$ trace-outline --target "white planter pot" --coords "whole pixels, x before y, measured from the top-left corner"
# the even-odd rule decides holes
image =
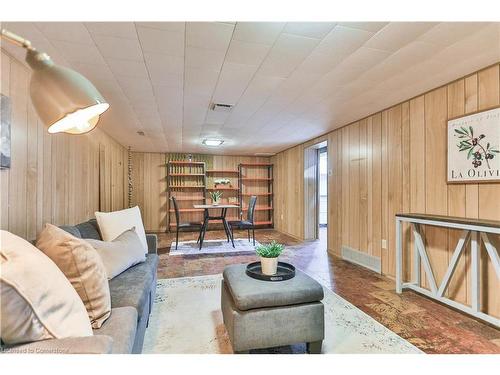
[[[265,275],[273,275],[277,273],[278,258],[268,258],[260,257],[261,263],[262,273]]]

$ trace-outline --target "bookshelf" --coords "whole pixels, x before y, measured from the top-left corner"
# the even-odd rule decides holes
[[[238,168],[239,172],[239,197],[242,217],[245,217],[248,210],[248,201],[252,195],[257,196],[257,201],[254,218],[256,226],[263,227],[274,227],[273,218],[273,164],[269,163],[241,163]]]
[[[166,161],[167,177],[167,230],[175,230],[175,211],[170,199],[173,195],[177,199],[182,221],[197,222],[203,222],[203,209],[195,209],[192,204],[212,203],[208,194],[213,191],[222,191],[221,203],[238,205],[240,207],[228,209],[226,220],[231,221],[239,220],[247,214],[249,197],[253,195],[258,196],[255,214],[256,225],[260,227],[273,227],[273,165],[269,163],[244,163],[228,165],[219,165],[214,168],[210,159],[186,160],[184,155],[172,154]],[[210,228],[221,227],[220,223],[210,222]]]
[[[171,197],[175,197],[178,203],[179,211],[189,217],[181,219],[192,222],[203,222],[203,210],[193,208],[193,204],[198,203],[204,203],[206,199],[206,186],[207,182],[206,175],[206,166],[205,162],[195,161],[171,160],[167,162],[167,185],[168,229],[175,229],[176,224],[175,217],[175,211],[170,199]]]

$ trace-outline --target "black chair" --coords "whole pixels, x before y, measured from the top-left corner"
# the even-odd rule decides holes
[[[251,196],[249,200],[247,215],[246,220],[237,221],[233,221],[229,222],[231,229],[232,236],[234,239],[234,228],[241,229],[247,229],[248,233],[248,239],[250,242],[250,229],[252,230],[253,244],[255,246],[255,232],[254,215],[257,198],[257,196]]]
[[[171,197],[172,202],[174,206],[176,222],[176,245],[175,249],[177,249],[178,243],[178,239],[179,231],[188,230],[192,230],[196,229],[201,232],[202,223],[198,223],[187,222],[181,223],[180,220],[180,214],[177,202],[175,198],[176,197]],[[200,239],[200,234],[198,237],[197,244]]]

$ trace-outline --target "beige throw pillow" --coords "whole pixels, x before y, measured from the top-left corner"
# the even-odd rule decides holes
[[[139,207],[135,205],[135,207],[113,212],[95,212],[95,215],[103,241],[112,241],[124,232],[134,227],[137,234],[143,246],[144,253],[148,253],[148,249],[145,231]]]
[[[143,250],[141,241],[135,231],[135,227],[126,231],[110,242],[90,239],[85,240],[94,247],[102,259],[108,278],[111,279],[134,265],[145,261],[146,258]]]
[[[0,269],[0,329],[2,341],[8,345],[12,345],[49,339],[59,339],[71,337],[93,336],[90,322],[84,305],[75,290],[65,276],[51,260],[27,241],[7,231],[0,231]]]
[[[84,240],[76,237],[57,227],[47,223],[37,240],[36,246],[48,256],[59,268],[71,283],[77,292],[86,307],[91,324],[94,329],[100,328],[103,323],[111,314],[111,302],[109,286],[105,268],[102,261],[97,252],[91,245]]]

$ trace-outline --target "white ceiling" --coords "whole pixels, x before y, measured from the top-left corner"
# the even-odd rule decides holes
[[[120,143],[139,151],[163,151],[245,154],[279,151],[346,124],[486,66],[500,61],[500,23],[361,22],[341,23],[272,23],[260,22],[228,23],[206,22],[121,22],[51,23],[3,23],[2,26],[29,39],[37,49],[47,52],[57,63],[70,66],[91,80],[112,106],[103,116],[100,126]],[[212,102],[235,104],[230,113],[213,112],[209,108]],[[225,141],[222,147],[214,149],[200,144],[204,138],[221,138]],[[25,58],[21,48],[3,42],[2,47],[21,60]],[[137,135],[142,130],[146,136]]]

